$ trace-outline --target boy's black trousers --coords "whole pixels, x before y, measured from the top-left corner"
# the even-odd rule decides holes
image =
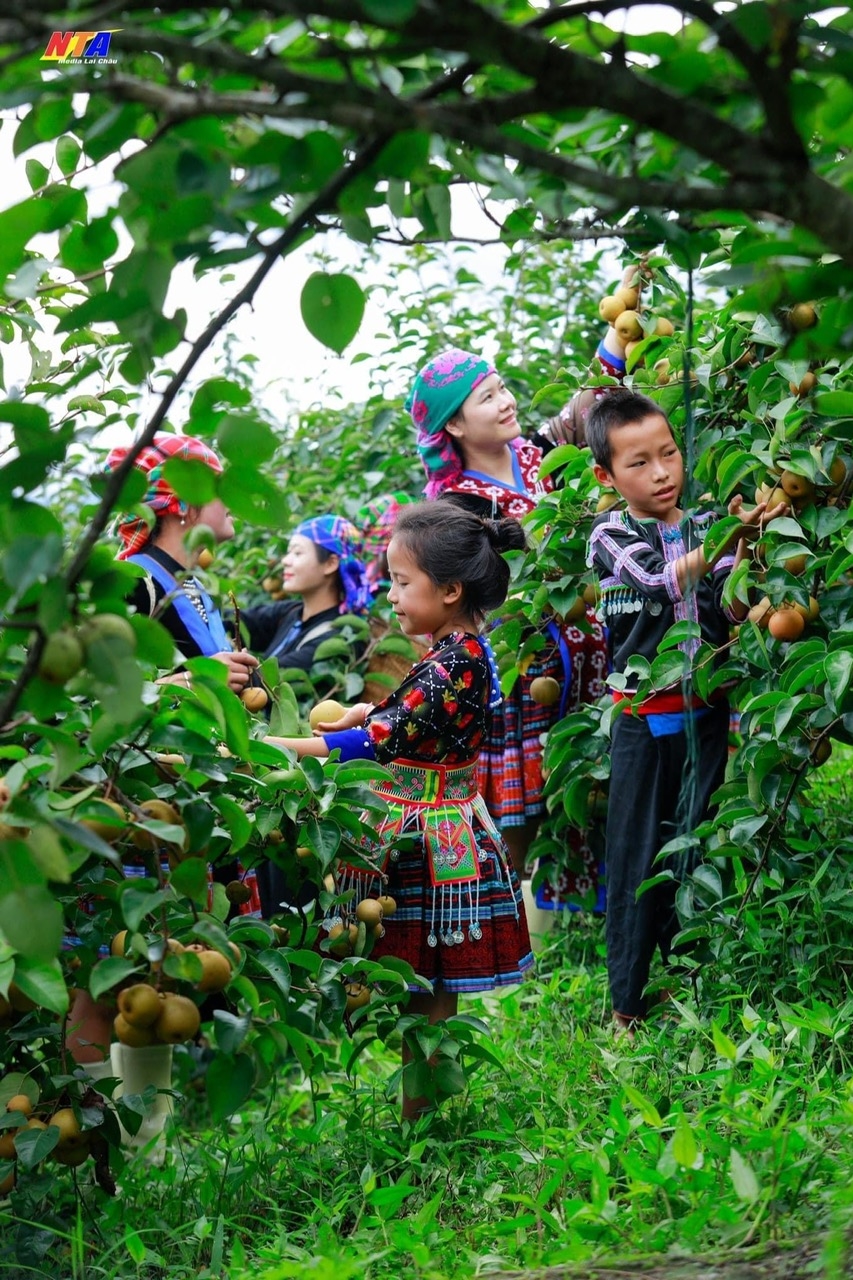
[[[698,749],[695,765],[689,760],[687,732],[682,732],[654,738],[643,716],[620,713],[614,718],[611,741],[611,773],[606,833],[606,938],[608,971],[613,1011],[627,1017],[642,1017],[647,1010],[643,995],[656,945],[665,961],[669,958],[672,941],[679,928],[675,909],[676,881],[664,882],[636,899],[638,885],[671,864],[653,862],[664,843],[698,825],[706,816],[711,795],[723,782],[728,747],[729,705],[722,700],[694,719]],[[695,787],[690,786],[690,771],[695,770]]]

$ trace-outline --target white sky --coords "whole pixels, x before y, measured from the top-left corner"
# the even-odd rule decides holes
[[[317,266],[315,255],[318,251],[334,259],[334,270],[354,269],[361,261],[361,251],[342,235],[325,235],[278,262],[259,291],[252,309],[244,307],[228,328],[237,355],[248,352],[257,357],[253,377],[260,399],[276,419],[298,408],[327,401],[337,388],[351,401],[363,401],[370,392],[371,359],[352,364],[352,357],[361,351],[378,352],[384,320],[378,305],[369,299],[361,330],[342,357],[330,352],[305,330],[298,307],[303,283]],[[233,268],[234,281],[223,286],[213,275],[195,281],[190,264],[181,264],[174,274],[166,308],[167,314],[182,305],[189,312],[188,337],[193,339],[253,270],[255,263]],[[36,147],[17,160],[12,153],[15,120],[6,118],[0,128],[0,175],[5,207],[16,203],[31,194],[24,167],[27,159],[36,158],[49,167],[54,155],[54,143]],[[674,10],[655,4],[611,15],[607,23],[617,29],[646,30],[677,30],[681,18]],[[489,239],[496,232],[470,195],[456,189],[453,194],[453,228],[456,233]],[[25,347],[0,347],[4,359],[7,393],[30,376],[30,359]],[[106,205],[114,191],[110,172],[98,167],[87,176],[90,211],[94,216]],[[476,269],[484,283],[499,277],[506,249],[498,245],[477,250]],[[215,370],[217,358],[222,354],[224,338],[222,334],[191,377],[194,385]],[[385,274],[392,276],[400,256],[392,247],[381,246]],[[47,237],[31,245],[49,259],[55,247]],[[187,348],[182,344],[170,358],[173,368],[184,358]],[[51,346],[48,338],[40,337],[39,346]]]

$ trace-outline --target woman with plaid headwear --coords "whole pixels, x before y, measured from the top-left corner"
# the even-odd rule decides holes
[[[137,510],[118,516],[117,531],[122,543],[119,558],[138,565],[144,572],[129,600],[139,613],[154,616],[170,633],[182,657],[212,656],[227,665],[229,687],[238,694],[246,688],[259,661],[251,654],[233,649],[218,611],[189,566],[185,537],[197,523],[210,527],[217,542],[230,540],[235,532],[231,516],[221,499],[215,498],[202,506],[191,506],[179,497],[164,474],[167,464],[174,459],[200,463],[219,475],[223,468],[216,454],[200,439],[160,432],[135,460],[134,468],[145,475],[148,487],[140,503],[153,515],[153,523]],[[129,453],[126,446],[113,449],[107,458],[106,469],[113,472]],[[163,677],[161,683],[190,684],[186,671]]]
[[[417,445],[427,476],[426,497],[449,499],[481,516],[523,518],[553,486],[550,476],[539,477],[542,450],[520,436],[515,399],[490,361],[458,349],[449,349],[428,362],[418,373],[406,404],[417,431]],[[593,614],[587,613],[588,631],[547,618],[542,625],[543,646],[495,711],[489,736],[479,755],[478,784],[509,848],[519,875],[524,874],[528,849],[545,809],[541,767],[543,735],[568,711],[603,694],[607,660],[602,629]],[[529,692],[534,678],[552,676],[561,686],[561,696],[551,707],[535,702]]]
[[[297,597],[241,611],[241,620],[245,625],[250,647],[265,658],[276,656],[281,667],[310,671],[316,651],[323,639],[339,633],[335,624],[342,614],[364,614],[370,606],[371,594],[365,568],[357,553],[360,540],[357,530],[347,519],[330,514],[303,521],[291,533],[283,562],[282,588],[287,596]]]

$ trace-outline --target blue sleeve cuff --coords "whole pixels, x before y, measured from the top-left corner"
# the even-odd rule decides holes
[[[619,372],[624,373],[626,369],[626,360],[610,350],[606,347],[604,338],[602,338],[597,349],[597,355],[602,362],[608,364]]]
[[[375,759],[375,752],[373,744],[364,728],[354,728],[343,731],[327,733],[322,736],[330,752],[336,749],[340,751],[340,762],[356,759]]]

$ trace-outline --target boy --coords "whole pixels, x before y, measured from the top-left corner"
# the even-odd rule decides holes
[[[667,419],[653,400],[620,387],[601,399],[590,411],[586,429],[596,479],[618,490],[628,510],[609,511],[596,520],[590,540],[588,563],[595,568],[601,585],[601,615],[608,628],[612,671],[621,673],[635,654],[653,662],[659,641],[677,620],[698,621],[703,640],[718,648],[729,640],[729,622],[743,620],[747,607],[736,604],[729,614],[722,608],[722,587],[730,572],[746,553],[747,537],[759,535],[759,525],[788,511],[782,504],[767,512],[765,503],[746,513],[739,495],[731,500],[728,511],[743,521],[710,565],[701,544],[713,516],[685,515],[679,506],[684,478],[683,459]],[[666,963],[678,925],[675,909],[676,882],[663,883],[636,898],[638,886],[661,868],[652,866],[659,849],[669,840],[703,821],[712,795],[724,779],[730,710],[724,696],[710,704],[684,698],[680,684],[649,697],[638,707],[631,706],[631,689],[613,696],[626,704],[612,726],[610,799],[606,832],[606,935],[609,982],[617,1033],[630,1032],[646,1012],[644,993],[656,944]],[[692,718],[698,756],[692,778],[686,718]],[[681,647],[692,653],[699,643]]]

